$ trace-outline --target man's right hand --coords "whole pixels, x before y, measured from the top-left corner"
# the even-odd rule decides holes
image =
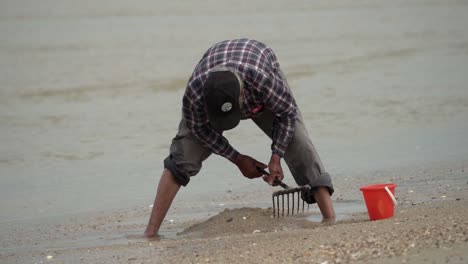
[[[234,163],[236,164],[244,176],[250,179],[261,177],[264,176],[262,172],[257,169],[259,168],[264,169],[269,167],[261,162],[260,162],[249,156],[245,155],[239,154],[237,158]]]

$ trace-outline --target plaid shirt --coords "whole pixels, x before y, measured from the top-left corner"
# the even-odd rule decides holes
[[[271,48],[257,41],[248,39],[238,39],[236,40],[227,40],[216,44],[207,50],[197,65],[188,82],[183,99],[183,116],[188,126],[196,138],[202,142],[215,153],[234,161],[239,153],[232,147],[222,133],[216,131],[210,126],[206,108],[204,103],[202,89],[210,71],[220,67],[232,70],[237,73],[243,82],[241,111],[246,118],[254,117],[263,108],[272,112],[275,117],[273,124],[272,144],[271,150],[282,157],[293,135],[297,108],[295,101],[280,70],[276,57]]]

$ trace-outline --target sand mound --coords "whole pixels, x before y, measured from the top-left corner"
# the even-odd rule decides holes
[[[238,208],[236,209],[226,209],[222,212],[210,218],[203,222],[192,225],[181,232],[178,235],[185,237],[199,237],[203,238],[208,237],[213,237],[237,234],[250,234],[256,232],[273,232],[281,230],[289,230],[293,229],[319,226],[319,223],[314,223],[304,219],[303,215],[296,216],[292,216],[276,219],[272,218],[272,209],[250,208]]]

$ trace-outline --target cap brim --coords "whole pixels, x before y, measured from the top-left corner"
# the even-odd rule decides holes
[[[232,110],[229,114],[219,115],[215,115],[208,113],[210,124],[215,130],[220,131],[224,131],[232,129],[236,127],[240,122],[241,118],[240,111]]]

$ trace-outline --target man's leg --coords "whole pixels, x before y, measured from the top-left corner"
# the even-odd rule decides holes
[[[327,223],[335,223],[336,218],[334,209],[330,193],[327,187],[318,187],[314,193],[314,197],[320,210],[323,217],[322,222]]]
[[[302,116],[299,110],[295,125],[295,133],[291,142],[287,149],[284,157],[297,183],[301,185],[304,181],[311,186],[309,201],[310,204],[316,202],[323,216],[323,222],[334,223],[335,221],[335,214],[331,198],[331,194],[334,192],[330,175],[326,172],[324,167],[314,146],[311,141],[303,120]]]
[[[295,133],[291,142],[287,149],[284,157],[297,183],[299,184],[305,181],[311,188],[308,199],[310,204],[316,202],[321,212],[323,218],[322,222],[334,223],[336,218],[331,197],[331,195],[334,191],[330,175],[326,171],[305,127],[302,116],[299,110],[295,125]]]
[[[148,238],[152,238],[156,236],[165,217],[181,185],[176,181],[170,170],[164,169],[163,173],[159,182],[156,196],[150,217],[148,225],[145,232],[145,236]]]
[[[293,138],[286,150],[284,158],[296,182],[299,186],[308,185],[312,188],[308,196],[304,198],[307,203],[317,203],[323,217],[323,222],[335,222],[335,214],[331,197],[331,193],[333,193],[333,188],[330,176],[325,170],[321,161],[311,141],[298,109],[298,116],[296,120]],[[252,119],[271,139],[273,128],[273,113],[266,111],[258,117]]]
[[[165,168],[159,183],[156,196],[147,228],[144,235],[149,238],[156,236],[165,217],[181,185],[186,186],[192,176],[196,175],[200,170],[202,166],[202,162],[211,155],[211,151],[195,138],[187,127],[184,119],[182,119],[179,125],[178,133],[172,141],[170,149],[170,154],[164,161]]]

